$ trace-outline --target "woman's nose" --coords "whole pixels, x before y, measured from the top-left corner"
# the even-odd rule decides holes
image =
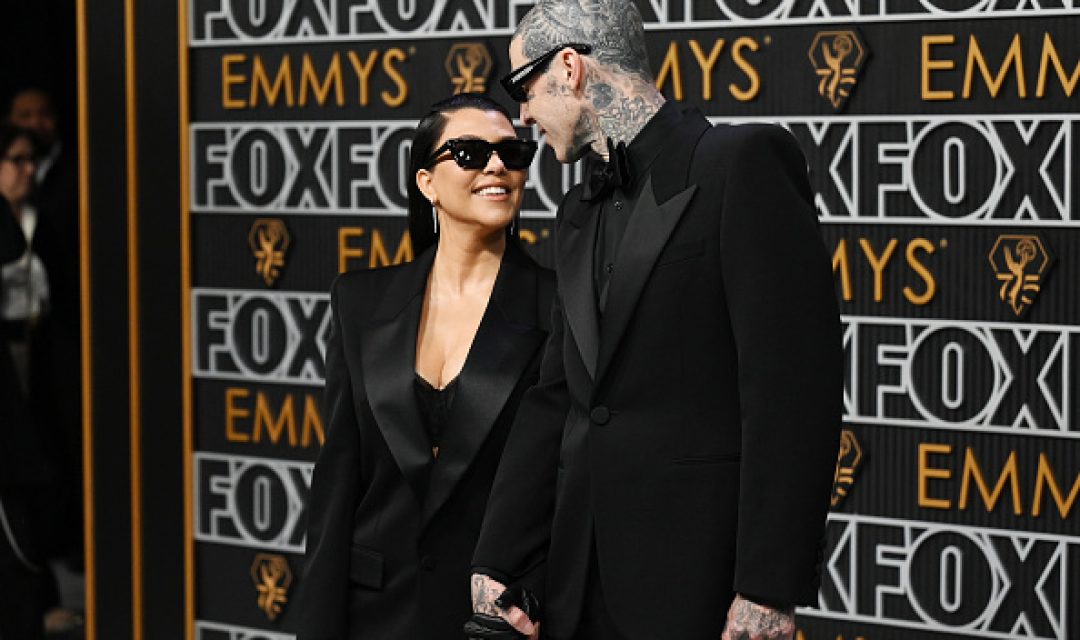
[[[502,173],[506,171],[506,168],[498,152],[493,150],[489,157],[484,170],[485,173]]]

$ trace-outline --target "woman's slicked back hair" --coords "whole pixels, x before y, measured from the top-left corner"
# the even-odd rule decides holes
[[[487,112],[499,112],[512,123],[510,113],[501,105],[485,95],[477,93],[461,93],[433,104],[430,110],[418,123],[412,142],[409,159],[409,177],[407,181],[408,201],[408,224],[414,255],[418,255],[434,244],[437,238],[434,227],[432,205],[422,193],[416,183],[415,177],[420,170],[431,168],[429,160],[443,134],[450,113],[465,109],[475,109]],[[506,230],[510,236],[512,227],[517,228],[515,223]]]

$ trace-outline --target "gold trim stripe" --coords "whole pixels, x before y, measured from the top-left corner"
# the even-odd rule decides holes
[[[143,576],[142,563],[143,541],[142,531],[141,438],[141,376],[139,319],[140,305],[139,287],[138,206],[138,161],[137,94],[135,24],[135,0],[124,0],[125,65],[127,209],[128,279],[129,430],[130,438],[130,484],[132,579],[132,640],[143,640]]]
[[[82,383],[83,477],[85,581],[85,640],[96,640],[96,566],[94,529],[93,420],[92,375],[91,359],[92,355],[91,297],[90,222],[89,116],[87,0],[76,0],[78,96],[80,268],[81,363]]]
[[[192,402],[193,398],[191,363],[191,312],[190,308],[191,270],[189,174],[189,140],[188,136],[189,118],[188,19],[188,0],[178,0],[178,9],[180,165],[181,237],[181,256],[182,378],[183,426],[184,543],[185,598],[184,635],[186,640],[194,640],[195,628],[195,565],[193,527],[193,475],[192,462],[194,443]]]

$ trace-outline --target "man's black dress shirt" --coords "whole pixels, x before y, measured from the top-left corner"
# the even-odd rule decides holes
[[[598,308],[602,314],[606,306],[608,283],[616,268],[618,249],[630,218],[636,206],[649,168],[682,115],[680,108],[671,101],[665,103],[625,149],[631,174],[627,183],[609,190],[600,198],[599,225],[594,248],[594,277]],[[592,193],[587,188],[582,199],[591,199]],[[615,158],[609,158],[609,162],[614,162]]]

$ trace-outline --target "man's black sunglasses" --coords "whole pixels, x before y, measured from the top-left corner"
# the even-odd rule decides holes
[[[437,162],[440,155],[447,151],[460,168],[473,170],[482,169],[487,165],[492,153],[497,153],[504,166],[510,170],[523,170],[529,167],[537,149],[537,143],[533,141],[515,139],[498,141],[493,143],[480,139],[449,139],[432,153],[425,165],[432,166]]]
[[[512,71],[500,81],[502,85],[512,99],[520,103],[528,102],[528,93],[524,86],[531,78],[545,70],[557,53],[566,48],[570,48],[580,54],[586,55],[592,52],[592,45],[576,43],[560,44],[547,52]]]

